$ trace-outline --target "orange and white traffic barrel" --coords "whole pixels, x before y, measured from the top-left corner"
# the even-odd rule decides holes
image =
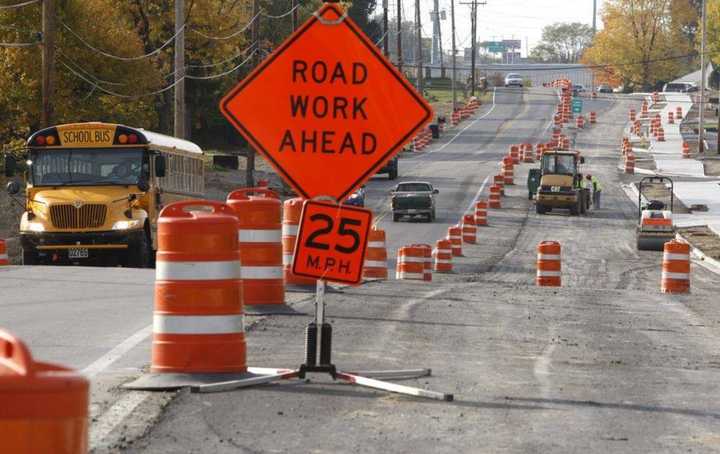
[[[668,124],[673,124],[675,123],[674,118],[674,112],[672,111],[668,111],[668,116],[667,114],[668,120]]]
[[[238,220],[238,236],[241,266],[241,279],[243,302],[246,306],[277,304],[284,304],[285,289],[283,271],[283,262],[281,218],[282,204],[277,193],[266,188],[249,188],[234,191],[229,194],[226,202],[233,210]]]
[[[589,115],[589,120],[590,124],[596,124],[597,120],[597,115],[595,111],[591,111]]]
[[[656,131],[657,133],[657,141],[659,142],[663,142],[665,141],[664,132],[664,128],[660,126],[661,127],[658,127]]]
[[[283,206],[282,237],[283,264],[285,284],[299,286],[314,286],[317,280],[296,275],[292,271],[292,266],[294,258],[294,252],[304,200],[301,198],[293,198],[285,201]]]
[[[527,144],[530,145],[526,147],[524,151],[523,162],[528,163],[533,163],[535,159],[534,160],[534,155],[532,145]]]
[[[446,239],[436,241],[436,247],[433,251],[433,256],[434,260],[433,265],[433,271],[435,272],[448,273],[453,271],[452,258],[452,249],[451,242]]]
[[[88,450],[89,381],[79,373],[62,366],[35,361],[26,345],[19,339],[7,332],[0,330],[0,450],[4,453],[35,454],[57,453],[66,454],[85,454]]]
[[[496,185],[492,185],[490,188],[489,199],[489,208],[494,209],[501,209],[501,198],[500,191],[501,191],[500,187]]]
[[[688,159],[691,157],[690,152],[690,148],[688,143],[684,141],[683,140],[682,149],[682,158],[687,159]]]
[[[363,270],[363,278],[370,279],[388,279],[386,239],[386,232],[374,226],[369,231],[367,247]]]
[[[153,320],[152,360],[151,369],[152,373],[244,373],[246,369],[246,345],[244,329],[242,297],[240,281],[241,267],[238,245],[238,220],[232,208],[221,202],[202,200],[190,200],[171,204],[161,211],[158,221],[158,248],[156,264],[155,305]],[[192,207],[208,209],[213,211],[187,211]]]
[[[544,152],[545,146],[544,144],[537,144],[536,147],[536,152],[535,159],[538,161],[540,161]]]
[[[475,215],[464,215],[462,222],[462,232],[463,242],[469,244],[476,244],[477,240],[477,227],[475,224]]]
[[[514,185],[514,158],[508,156],[503,159],[503,169],[504,185]]]
[[[536,286],[546,286],[557,287],[561,286],[561,246],[559,242],[553,241],[544,241],[539,244],[537,248],[537,260],[536,264],[537,268],[536,281]]]
[[[487,213],[488,205],[487,201],[483,200],[479,200],[475,206],[475,226],[487,226]]]
[[[493,178],[493,184],[498,186],[500,189],[500,194],[503,195],[504,193],[504,181],[505,179],[503,174],[498,174],[500,175],[494,175]]]
[[[4,266],[9,265],[9,258],[6,246],[6,244],[5,240],[0,239],[0,266]]]
[[[577,117],[576,123],[576,127],[580,129],[583,129],[584,127],[584,116],[581,115]]]
[[[627,174],[634,174],[635,164],[635,154],[631,151],[630,151],[626,153],[625,158],[625,165],[624,172]]]
[[[629,121],[631,122],[635,122],[636,120],[636,110],[634,109],[630,109],[629,114]]]
[[[662,293],[690,293],[690,244],[676,240],[672,240],[664,244],[664,250],[662,268],[661,289]]]
[[[596,91],[592,91],[591,95],[591,99],[597,99],[598,96]]]
[[[463,235],[462,228],[459,224],[448,228],[447,239],[451,242],[452,252],[453,256],[459,257],[462,256],[462,251]]]
[[[516,165],[520,163],[520,146],[518,145],[512,145],[510,149],[510,151],[508,155],[512,160],[512,165]]]
[[[396,269],[396,280],[407,280],[432,281],[432,252],[430,246],[424,245],[412,245],[403,247],[398,250]]]
[[[683,110],[682,106],[677,106],[676,109],[676,117],[678,121],[681,121],[683,117]]]

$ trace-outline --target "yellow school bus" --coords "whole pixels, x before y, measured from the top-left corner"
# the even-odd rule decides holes
[[[39,130],[28,139],[26,209],[21,219],[20,236],[24,264],[93,264],[144,267],[152,266],[156,247],[156,219],[163,206],[178,200],[202,197],[204,193],[204,171],[203,152],[198,146],[188,141],[122,125],[93,122],[61,125]],[[14,161],[6,161],[6,174],[13,174]],[[10,194],[19,192],[19,185],[11,183],[7,187]]]

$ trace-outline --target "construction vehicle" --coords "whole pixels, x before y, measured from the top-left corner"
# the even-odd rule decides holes
[[[673,224],[672,215],[674,207],[674,185],[672,179],[662,176],[643,177],[638,184],[638,223],[636,228],[637,250],[663,251],[665,243],[672,240],[676,234]],[[652,189],[652,193],[649,198],[643,194],[649,193]]]
[[[585,214],[589,206],[589,190],[583,187],[583,175],[579,172],[581,163],[582,165],[585,161],[578,151],[546,151],[542,157],[540,169],[531,169],[528,178],[529,197],[533,199],[533,194],[536,201],[536,213],[544,214],[554,209],[560,208],[569,210],[571,215]]]

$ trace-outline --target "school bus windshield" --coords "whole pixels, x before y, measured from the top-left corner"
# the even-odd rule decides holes
[[[79,186],[102,185],[136,185],[141,177],[147,180],[148,176],[148,165],[142,149],[135,149],[83,148],[81,149],[69,149],[37,150],[31,153],[31,178],[34,186]]]

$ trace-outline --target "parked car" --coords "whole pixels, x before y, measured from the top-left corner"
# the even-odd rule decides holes
[[[440,193],[430,183],[421,181],[410,181],[398,184],[392,192],[391,202],[394,222],[398,221],[403,217],[408,217],[412,218],[421,217],[425,218],[429,222],[433,222],[436,218],[436,195]]]
[[[694,92],[699,90],[696,84],[692,82],[675,82],[673,83],[669,83],[665,84],[663,88],[663,92],[676,92],[681,93]]]
[[[602,93],[613,93],[613,88],[608,84],[602,84],[598,86],[597,91],[597,92]]]
[[[506,75],[504,83],[506,87],[515,86],[523,88],[523,78],[518,74],[514,73],[510,73]]]
[[[355,191],[345,200],[344,204],[353,206],[364,207],[365,197],[366,194],[365,189],[365,185],[363,185]]]

